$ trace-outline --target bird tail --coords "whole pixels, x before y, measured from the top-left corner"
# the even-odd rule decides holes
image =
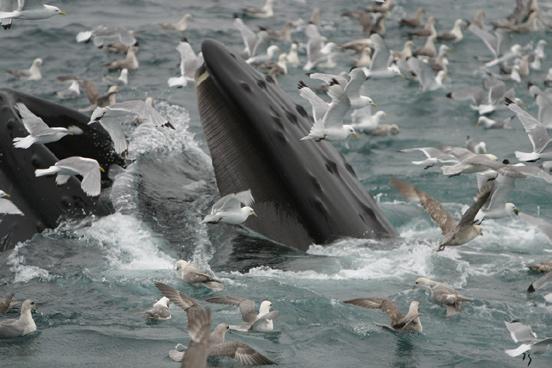
[[[509,349],[505,350],[505,353],[512,357],[516,357],[530,350],[531,349],[531,345],[529,344],[521,344],[520,346],[514,349]]]
[[[306,136],[300,139],[300,141],[311,140],[315,138],[309,135]]]
[[[29,135],[25,137],[15,137],[13,140],[15,149],[16,148],[26,149],[36,142],[35,138],[33,136]]]
[[[52,167],[45,169],[36,169],[35,172],[35,176],[38,177],[44,176],[51,175],[55,174],[57,170],[56,171],[57,167],[53,166]]]
[[[540,158],[540,154],[536,152],[527,153],[525,152],[515,151],[515,155],[518,160],[526,162],[529,162],[538,160]]]
[[[209,214],[208,216],[207,214],[201,222],[202,224],[207,223],[218,223],[220,220],[220,218],[214,215]]]

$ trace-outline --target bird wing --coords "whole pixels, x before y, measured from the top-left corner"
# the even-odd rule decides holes
[[[548,221],[541,218],[532,216],[523,212],[520,212],[519,215],[520,218],[525,221],[532,225],[536,226],[540,230],[552,241],[552,223]]]
[[[249,323],[253,323],[257,318],[256,306],[254,301],[240,297],[226,296],[221,297],[214,297],[207,299],[208,302],[220,304],[236,305],[239,306],[240,312],[244,321]]]
[[[94,82],[87,80],[82,80],[80,81],[79,82],[80,86],[84,91],[91,104],[96,104],[97,101],[100,96],[100,95]]]
[[[352,304],[358,306],[370,309],[380,309],[386,313],[389,317],[392,323],[399,320],[403,317],[394,303],[388,299],[384,298],[359,298],[345,301],[343,302],[347,304]]]
[[[528,292],[533,292],[546,286],[550,283],[552,282],[552,272],[548,272],[543,276],[532,282],[528,289]]]
[[[16,103],[16,108],[20,115],[23,123],[26,129],[31,135],[36,136],[45,131],[50,129],[48,125],[39,117],[33,113],[22,103]]]
[[[350,99],[360,97],[360,89],[366,80],[366,77],[362,69],[358,68],[352,70],[349,74],[350,77],[348,82],[346,83],[344,91]]]
[[[374,46],[374,52],[370,66],[370,70],[375,71],[380,70],[384,70],[388,68],[390,57],[390,53],[381,36],[375,33],[370,36],[370,40],[371,40]]]
[[[507,105],[510,110],[515,113],[518,118],[521,122],[525,130],[528,135],[533,147],[535,152],[542,152],[552,142],[545,126],[539,121],[512,101],[507,99]]]
[[[435,80],[435,76],[432,69],[431,65],[422,61],[417,58],[413,57],[408,59],[407,63],[409,67],[415,74],[417,79],[421,86],[423,91],[430,89]]]
[[[484,186],[483,191],[479,193],[475,202],[465,211],[460,220],[458,226],[465,226],[473,224],[475,217],[481,208],[487,201],[491,194],[491,190],[490,186]]]
[[[323,73],[311,73],[310,75],[309,73],[309,78],[317,80],[320,80],[328,84],[334,80],[338,81],[338,83],[343,85],[343,86],[347,84],[347,79],[344,77],[340,75],[331,74]]]
[[[249,27],[244,24],[242,19],[238,18],[235,18],[233,25],[238,29],[240,33],[245,46],[246,52],[248,53],[248,57],[254,56],[253,52],[255,45],[257,41],[257,37],[253,31]]]
[[[302,86],[299,90],[299,95],[305,99],[311,104],[313,117],[315,121],[321,121],[324,115],[327,111],[329,107],[329,104],[313,92],[310,88],[306,86]]]
[[[100,194],[101,188],[101,176],[99,163],[93,159],[74,156],[56,162],[55,166],[66,168],[78,172],[83,178],[81,185],[82,189],[90,196],[96,196]]]
[[[322,126],[327,128],[332,127],[337,127],[342,125],[344,117],[350,109],[351,105],[349,97],[345,94],[343,88],[338,83],[329,87],[328,94],[331,94],[332,100],[326,113],[323,118],[322,122]],[[315,121],[315,126],[317,123]]]
[[[505,175],[499,174],[493,182],[492,180],[492,190],[487,205],[485,206],[485,210],[488,211],[495,209],[504,208],[505,203],[507,197],[513,189],[515,184],[515,178]],[[480,188],[478,185],[479,190],[482,190],[486,184],[482,184]]]
[[[180,68],[181,66],[181,75],[186,76],[190,78],[194,78],[196,70],[199,67],[198,62],[198,58],[191,46],[188,42],[180,42],[176,49],[179,53],[181,58]]]
[[[184,354],[181,366],[183,368],[206,368],[209,348],[208,340],[210,335],[211,317],[211,313],[209,309],[197,308],[192,308],[188,313],[188,331],[191,340],[185,353]]]
[[[536,333],[532,330],[531,326],[526,325],[519,322],[509,322],[505,321],[506,328],[507,328],[513,341],[516,343],[520,343],[533,342],[537,337]]]
[[[7,199],[3,198],[0,198],[0,214],[22,215],[24,215],[22,211],[11,201]]]
[[[446,211],[438,201],[432,198],[426,193],[418,189],[409,183],[393,178],[391,184],[406,198],[410,200],[414,199],[417,197],[423,207],[433,220],[441,229],[443,234],[447,234],[456,228],[456,222],[452,216]]]
[[[213,345],[209,347],[209,356],[224,356],[233,358],[243,365],[262,365],[275,364],[271,360],[264,356],[248,345],[244,343],[234,341],[232,342],[227,342],[220,344]]]
[[[475,34],[485,45],[491,52],[496,59],[499,54],[499,46],[500,42],[499,41],[498,36],[494,35],[487,31],[473,24],[471,24],[468,28],[471,32]]]
[[[155,285],[165,297],[169,298],[170,301],[179,306],[185,311],[187,311],[193,306],[197,306],[195,300],[182,293],[171,287],[163,283],[157,282],[156,281]]]
[[[113,142],[115,152],[120,154],[126,150],[128,146],[127,140],[121,125],[119,117],[109,116],[109,114],[105,114],[99,121],[99,122],[109,135]]]
[[[537,166],[516,164],[516,165],[509,167],[518,174],[520,174],[523,176],[528,176],[545,180],[548,183],[552,183],[552,177],[549,173]]]
[[[322,39],[318,37],[319,38],[309,38],[309,40],[307,43],[307,60],[312,63],[314,63],[318,61],[321,57],[322,41]]]
[[[220,211],[230,211],[240,209],[242,204],[249,206],[254,203],[254,199],[251,193],[251,189],[237,193],[232,193],[225,196],[221,198],[214,204],[212,209],[211,214],[214,214]]]

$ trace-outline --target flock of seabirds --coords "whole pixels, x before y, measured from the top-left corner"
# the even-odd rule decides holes
[[[516,181],[527,178],[552,182],[552,140],[547,129],[552,129],[552,89],[552,67],[545,75],[542,87],[528,82],[528,91],[538,107],[538,117],[526,112],[512,85],[529,81],[529,74],[543,72],[546,41],[504,45],[514,34],[551,30],[546,16],[552,9],[543,8],[537,0],[516,0],[512,13],[505,18],[487,21],[484,10],[478,10],[472,20],[457,19],[449,31],[436,31],[436,19],[421,8],[401,19],[399,25],[409,37],[401,51],[389,51],[384,40],[387,19],[395,8],[395,0],[375,1],[367,7],[345,12],[342,16],[357,19],[362,29],[362,37],[340,45],[330,41],[320,33],[320,9],[315,8],[309,21],[290,21],[280,30],[261,28],[254,32],[246,23],[247,18],[274,18],[273,0],[267,0],[263,7],[247,7],[234,17],[234,25],[244,42],[243,56],[246,62],[275,77],[287,73],[288,68],[302,68],[310,79],[323,81],[322,88],[310,88],[305,81],[298,81],[299,94],[311,105],[313,126],[303,140],[319,141],[324,140],[343,140],[360,133],[375,135],[394,135],[400,132],[396,124],[384,124],[385,111],[372,111],[375,102],[360,89],[368,79],[400,77],[418,82],[422,92],[444,89],[448,73],[448,45],[462,42],[465,32],[470,32],[482,41],[489,52],[481,57],[482,85],[448,92],[446,97],[467,103],[479,116],[477,124],[486,129],[509,129],[516,117],[525,129],[532,147],[532,152],[514,152],[518,162],[500,161],[486,150],[486,144],[468,139],[465,147],[413,147],[402,152],[423,154],[425,159],[411,162],[426,169],[436,166],[447,176],[476,173],[478,190],[472,203],[459,220],[453,218],[437,200],[405,181],[392,179],[391,183],[407,200],[419,202],[442,231],[443,237],[436,251],[467,243],[482,234],[483,220],[517,216],[540,229],[552,241],[552,222],[520,211],[515,204],[507,201]],[[240,297],[216,294],[205,302],[237,306],[245,323],[235,327],[222,322],[212,330],[212,313],[204,304],[163,283],[155,283],[163,296],[144,314],[148,320],[167,320],[171,318],[170,303],[176,304],[187,313],[189,342],[187,349],[180,344],[168,354],[174,361],[181,361],[183,367],[206,367],[208,356],[229,357],[244,365],[275,364],[272,360],[241,341],[225,341],[225,333],[230,329],[242,331],[272,331],[278,315],[268,300],[261,301],[258,311],[255,301]],[[137,38],[133,31],[118,27],[99,26],[92,30],[79,33],[75,38],[78,43],[93,43],[96,47],[126,56],[105,65],[110,71],[121,71],[117,78],[107,77],[110,87],[104,95],[99,92],[94,82],[74,76],[59,76],[59,80],[68,83],[68,88],[57,93],[60,99],[76,98],[84,91],[89,100],[90,124],[101,124],[111,137],[115,151],[123,155],[128,147],[122,120],[129,117],[142,124],[151,124],[162,129],[175,129],[155,108],[153,99],[117,102],[117,92],[127,84],[131,72],[139,68]],[[72,176],[81,176],[81,188],[88,196],[98,196],[101,190],[101,168],[97,161],[83,157],[69,157],[50,167],[36,170],[36,176],[55,176],[56,184],[63,185]],[[423,332],[418,301],[413,301],[404,315],[390,299],[370,297],[348,300],[343,302],[370,309],[380,309],[388,315],[391,324],[380,326],[396,333]],[[26,149],[35,144],[45,144],[83,133],[78,127],[51,128],[22,103],[17,103],[16,108],[29,135],[13,139],[15,148]],[[255,212],[253,195],[250,190],[221,197],[202,222],[241,225]],[[0,22],[5,31],[21,20],[38,20],[65,14],[60,8],[37,1],[0,0]],[[513,340],[521,345],[504,351],[512,357],[521,356],[531,364],[533,354],[552,351],[552,338],[538,338],[531,327],[517,320],[504,322]],[[0,320],[0,339],[32,334],[37,328],[32,316],[34,302],[29,299],[18,304],[12,294],[0,300],[0,316],[16,306],[20,308],[20,318]],[[420,276],[414,285],[427,289],[433,301],[444,306],[447,318],[460,312],[462,304],[472,300],[446,284]],[[169,87],[184,87],[194,84],[195,73],[203,60],[184,37],[176,48],[181,57],[180,75],[171,77],[167,81]],[[220,293],[224,288],[223,283],[191,262],[179,259],[175,270],[184,282]],[[528,267],[546,274],[529,285],[528,292],[534,292],[552,283],[552,259]],[[323,73],[324,69],[336,67],[335,57],[349,50],[358,55],[351,70],[336,75]],[[31,81],[41,80],[42,59],[35,59],[29,69],[7,71],[16,78]],[[25,215],[8,199],[10,195],[0,190],[0,211],[5,216]],[[159,25],[184,36],[191,16],[187,13],[179,21]],[[491,118],[499,111],[511,112],[507,119]],[[303,31],[306,43],[294,42],[295,34]],[[289,43],[289,50],[283,53],[275,43]],[[425,40],[419,49],[414,46],[417,39]]]

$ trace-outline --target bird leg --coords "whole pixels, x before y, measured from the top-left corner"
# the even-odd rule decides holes
[[[528,363],[527,367],[529,367],[530,363],[531,365],[532,359],[530,353],[527,353],[527,356],[529,360]]]

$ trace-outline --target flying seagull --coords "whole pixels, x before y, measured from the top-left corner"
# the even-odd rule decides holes
[[[76,176],[78,175],[82,177],[81,186],[82,190],[89,196],[98,196],[101,191],[101,172],[103,169],[96,160],[77,156],[67,158],[63,159],[46,169],[35,169],[35,176],[38,177],[52,175],[57,175],[55,180],[57,185],[65,185],[71,176]]]
[[[15,107],[21,117],[22,123],[30,135],[23,137],[17,137],[13,138],[14,143],[14,147],[25,149],[36,143],[43,144],[52,143],[57,141],[68,135],[79,135],[83,133],[81,129],[75,126],[69,126],[68,128],[60,127],[49,127],[41,118],[34,114],[22,103],[16,103]]]
[[[210,214],[206,215],[202,221],[202,223],[217,223],[221,222],[236,225],[244,223],[250,215],[256,216],[256,214],[252,207],[254,200],[250,189],[242,192],[228,194],[219,199],[212,207]]]
[[[408,200],[413,201],[419,201],[422,206],[439,226],[444,236],[439,245],[438,251],[444,250],[446,246],[458,246],[466,243],[472,240],[482,233],[480,225],[474,224],[474,220],[477,213],[490,196],[491,191],[486,187],[479,193],[476,200],[463,215],[459,222],[456,222],[452,216],[445,210],[439,202],[432,198],[426,193],[416,188],[412,185],[406,182],[393,178],[390,183]]]

